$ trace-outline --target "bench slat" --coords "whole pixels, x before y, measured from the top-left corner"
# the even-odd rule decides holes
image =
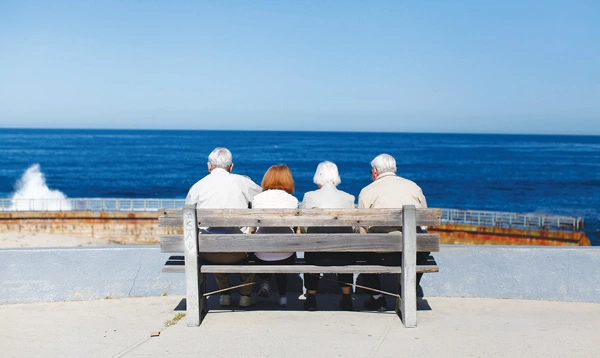
[[[401,274],[401,267],[397,266],[365,265],[329,266],[303,265],[204,265],[200,268],[202,273],[291,273],[381,273]],[[417,265],[417,273],[438,272],[439,270],[438,266],[430,265]]]
[[[241,265],[205,265],[201,266],[201,272],[208,273],[242,273],[246,272],[277,273],[397,273],[401,273],[401,267],[396,267],[373,265],[363,265],[329,266],[306,265],[303,259],[299,258],[296,265],[256,265],[252,263]],[[185,273],[185,261],[184,256],[174,255],[168,259],[161,272],[172,273]],[[417,273],[422,273],[439,272],[439,268],[433,257],[429,256],[427,263],[423,265],[417,265]]]
[[[250,210],[246,209],[196,209],[199,226],[206,227],[210,226],[221,227],[231,226],[233,222],[237,226],[321,226],[325,227],[338,226],[399,226],[402,221],[402,209],[254,209]],[[417,209],[416,226],[433,226],[441,224],[441,209]],[[159,214],[159,227],[182,227],[182,211],[178,209],[160,209]]]
[[[300,273],[382,273],[401,274],[401,267],[392,267],[372,265],[370,266],[363,265],[347,266],[352,268],[348,270],[341,266],[313,266],[308,265],[306,266],[297,265],[289,270],[285,269],[274,270],[272,266],[258,266],[262,273],[289,273],[291,274]],[[206,273],[239,273],[244,271],[239,269],[240,266],[222,268],[221,264],[213,266],[219,266],[219,270],[215,267],[207,267],[203,266],[201,272]],[[172,265],[163,267],[161,272],[168,273],[185,273],[185,266],[183,265]],[[439,267],[434,265],[416,265],[417,273],[428,273],[439,272]],[[252,272],[256,271],[252,268]],[[365,270],[362,269],[364,266]],[[270,267],[270,269],[265,268]]]
[[[402,234],[332,234],[255,234],[251,235],[239,234],[205,234],[199,235],[199,252],[391,252],[402,251]],[[439,236],[435,234],[417,234],[417,252],[439,252]],[[183,235],[162,235],[161,240],[161,252],[182,252],[184,248]]]
[[[160,235],[160,248],[162,253],[177,253],[184,252],[185,249],[183,235],[182,234],[178,235]]]
[[[372,265],[333,266],[293,265],[295,266],[275,266],[271,265],[257,266],[247,266],[248,268],[241,269],[246,266],[222,265],[206,265],[201,268],[201,273],[239,273],[250,272],[273,273],[288,273],[292,274],[299,273],[380,273],[401,274],[401,267],[395,267]],[[173,263],[162,268],[162,272],[167,273],[185,273],[185,268],[183,262],[180,264],[175,264],[176,260]],[[416,265],[417,273],[428,273],[439,272],[439,267],[435,265]]]

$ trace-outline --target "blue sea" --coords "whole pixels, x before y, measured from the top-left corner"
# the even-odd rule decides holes
[[[551,214],[584,217],[587,235],[594,245],[600,245],[600,136],[514,135],[395,133],[239,131],[85,130],[23,129],[0,129],[0,198],[11,198],[17,189],[17,183],[27,169],[38,163],[49,188],[60,191],[70,198],[184,198],[190,186],[207,173],[207,156],[214,147],[225,146],[233,152],[235,173],[247,175],[259,184],[265,171],[273,164],[284,163],[291,168],[296,184],[295,195],[301,200],[304,192],[315,189],[312,179],[317,163],[328,159],[338,165],[342,181],[339,188],[357,196],[361,188],[370,183],[370,161],[377,155],[384,152],[393,155],[397,161],[399,175],[412,180],[421,186],[430,207]]]

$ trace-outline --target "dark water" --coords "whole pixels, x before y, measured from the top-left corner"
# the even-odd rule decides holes
[[[284,163],[291,168],[296,184],[296,196],[301,200],[304,192],[315,189],[312,179],[316,165],[323,160],[331,160],[338,165],[342,179],[340,188],[357,196],[361,188],[370,182],[370,160],[384,151],[394,156],[398,164],[398,174],[415,181],[421,186],[431,207],[538,213],[584,217],[587,234],[595,245],[600,245],[600,136],[562,136],[376,133],[201,131],[63,130],[38,130],[0,129],[0,197],[12,197],[17,181],[32,164],[39,163],[49,188],[60,190],[69,197],[185,198],[189,186],[206,174],[207,156],[215,146],[227,146],[234,154],[234,172],[250,176],[258,184],[269,165]]]

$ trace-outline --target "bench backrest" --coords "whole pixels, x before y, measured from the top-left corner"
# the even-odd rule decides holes
[[[410,227],[440,225],[441,209],[415,209],[411,206],[410,215],[403,215],[402,209],[197,209],[193,206],[187,206],[183,209],[169,209],[161,210],[159,216],[159,227],[184,227],[184,235],[165,235],[161,237],[161,252],[184,252],[186,239],[197,240],[199,252],[367,252],[380,252],[403,251],[402,242],[402,233],[370,233],[366,234],[333,232],[329,233],[277,234],[197,234],[200,227],[300,227],[323,228],[315,231],[325,231],[330,228],[334,231],[340,227],[375,227],[375,231],[389,231],[393,229],[399,230],[403,225]],[[416,252],[426,251],[433,252],[439,251],[439,236],[434,234],[416,233]]]

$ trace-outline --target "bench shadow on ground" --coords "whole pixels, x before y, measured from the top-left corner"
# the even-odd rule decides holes
[[[238,306],[239,298],[239,290],[234,290],[232,294],[232,306],[223,308],[219,304],[219,293],[208,297],[208,311],[252,311],[256,310],[265,311],[304,311],[304,297],[302,289],[302,280],[300,275],[289,275],[288,281],[288,305],[284,308],[277,304],[278,296],[275,283],[271,282],[272,291],[269,297],[257,297],[258,284],[253,285],[253,296],[254,304],[246,308]],[[340,311],[339,302],[341,298],[341,292],[334,275],[325,275],[327,279],[321,279],[317,296],[317,305],[318,311]],[[368,290],[357,288],[353,295],[353,311],[357,312],[364,311],[363,304],[364,300],[368,298]],[[425,298],[420,285],[417,289],[417,311],[431,311],[431,307]],[[395,292],[394,285],[395,275],[381,275],[382,289],[387,292]],[[393,310],[396,298],[391,296],[386,296],[388,308],[387,313],[395,314]],[[207,288],[208,292],[216,290],[216,284],[212,275],[208,275]],[[186,300],[184,297],[174,309],[176,311],[186,311]],[[235,279],[231,280],[232,285],[236,285],[240,282]],[[362,281],[359,275],[356,283],[361,285]]]

